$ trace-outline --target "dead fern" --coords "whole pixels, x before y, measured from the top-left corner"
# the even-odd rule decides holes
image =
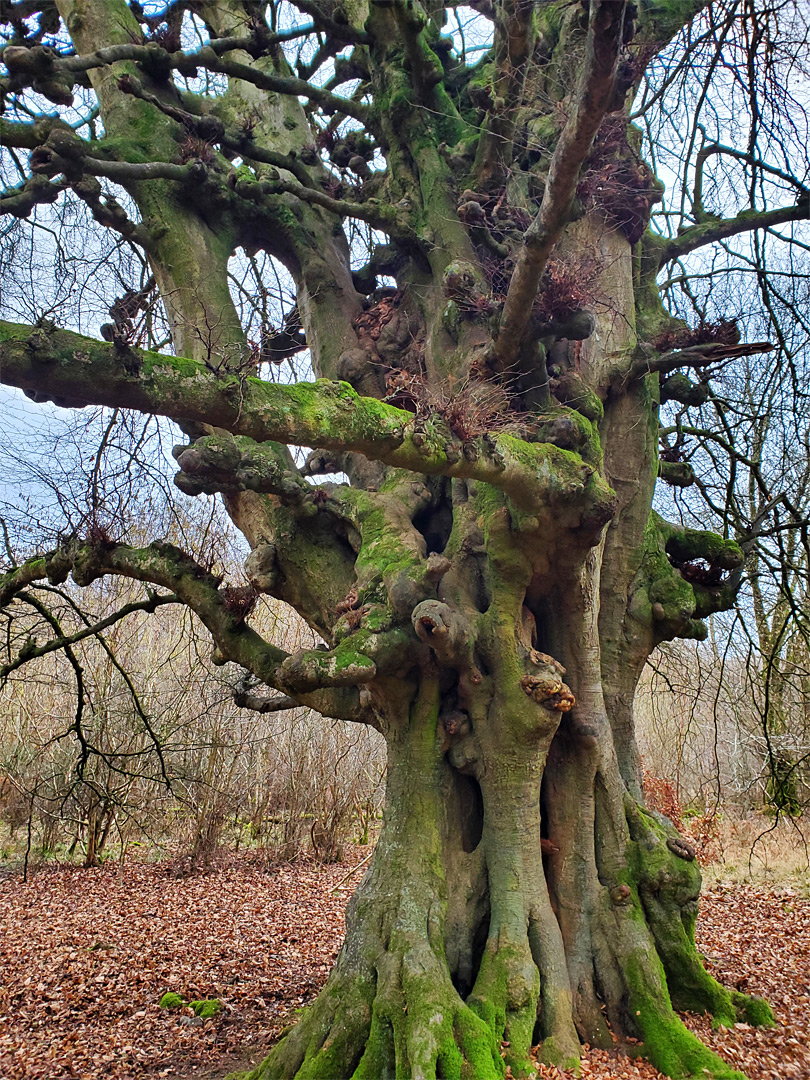
[[[214,151],[211,143],[190,133],[184,137],[179,146],[179,156],[182,163],[193,161],[200,161],[206,164],[211,164],[215,159]]]
[[[244,622],[254,609],[259,595],[256,589],[252,586],[224,586],[219,589],[219,594],[224,606],[237,622]]]
[[[575,255],[551,255],[542,278],[535,303],[535,313],[543,322],[564,321],[580,310],[593,308],[597,301],[597,293],[600,268],[598,261],[593,255],[583,253]]]
[[[577,191],[577,196],[586,206],[598,210],[612,226],[620,231],[632,245],[638,242],[646,229],[652,206],[662,199],[662,190],[650,168],[631,146],[628,140],[626,119],[622,115],[611,114],[602,122]]]

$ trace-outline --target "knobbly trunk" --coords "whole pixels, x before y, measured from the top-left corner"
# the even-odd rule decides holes
[[[531,1075],[530,1047],[539,1043],[540,1059],[563,1066],[576,1066],[580,1039],[609,1047],[628,1039],[670,1076],[737,1076],[686,1030],[672,1008],[709,1010],[726,1024],[739,1015],[767,1020],[767,1006],[722,989],[701,967],[692,936],[700,876],[692,853],[668,823],[647,813],[628,791],[618,765],[587,630],[588,599],[598,589],[592,553],[579,573],[581,604],[558,616],[555,636],[568,643],[567,662],[582,678],[583,704],[568,712],[540,705],[509,684],[509,649],[496,650],[497,634],[479,635],[482,678],[466,700],[475,716],[485,698],[485,724],[448,734],[447,715],[457,716],[459,687],[442,688],[442,673],[431,662],[399,690],[396,711],[390,689],[384,731],[388,744],[388,789],[383,829],[374,858],[347,911],[347,939],[324,991],[250,1079],[322,1077],[501,1077],[507,1064],[515,1075]],[[545,659],[537,664],[538,679],[553,680]]]

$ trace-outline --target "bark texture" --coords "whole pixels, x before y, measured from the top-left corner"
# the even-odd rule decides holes
[[[142,352],[113,327],[107,344],[52,327],[0,324],[0,378],[39,400],[127,407],[172,417],[183,427],[176,484],[185,494],[219,493],[252,548],[244,570],[254,589],[291,604],[323,639],[324,647],[289,655],[257,634],[217,578],[171,544],[131,547],[80,535],[0,577],[2,604],[35,581],[122,575],[168,589],[197,613],[212,635],[218,660],[239,664],[287,702],[378,727],[388,744],[387,812],[372,864],[349,907],[346,942],[324,991],[250,1078],[494,1078],[532,1073],[531,1046],[552,1064],[576,1066],[581,1041],[607,1046],[626,1041],[671,1077],[737,1076],[683,1027],[673,1008],[710,1011],[719,1023],[772,1021],[767,1005],[722,988],[704,971],[693,941],[700,876],[690,845],[643,805],[631,707],[645,659],[662,640],[705,636],[704,617],[731,605],[744,556],[733,540],[673,526],[654,513],[661,380],[705,362],[709,352],[655,349],[670,320],[658,300],[654,278],[670,251],[646,229],[660,187],[637,152],[626,114],[640,67],[703,6],[687,2],[495,3],[495,46],[472,68],[452,59],[438,6],[407,0],[298,5],[314,23],[303,31],[272,20],[248,0],[212,0],[194,7],[211,41],[193,54],[154,32],[142,8],[116,0],[56,0],[76,52],[58,58],[24,37],[4,51],[13,92],[33,89],[63,104],[76,79],[93,87],[105,128],[99,140],[84,140],[58,119],[12,122],[3,129],[11,145],[31,151],[31,180],[3,198],[3,209],[22,215],[70,186],[108,226],[144,248],[172,327],[174,355]],[[286,386],[263,378],[228,291],[227,261],[235,249],[274,254],[295,277],[300,340],[310,346],[317,381]],[[363,269],[352,271],[344,224],[351,219],[386,233]],[[309,82],[316,60],[293,62],[283,43],[316,31],[320,58],[337,56],[332,79]],[[123,185],[138,209],[137,224],[100,192],[105,176]],[[214,95],[181,89],[173,77],[203,71],[220,79]],[[295,468],[290,445],[313,447],[306,469]],[[352,483],[312,483],[312,475],[345,471]]]

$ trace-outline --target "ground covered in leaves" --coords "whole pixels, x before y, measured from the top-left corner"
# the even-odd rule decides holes
[[[354,849],[346,864],[323,867],[309,862],[266,868],[252,856],[228,858],[209,874],[180,877],[174,865],[131,863],[88,870],[65,866],[38,870],[26,883],[13,874],[0,881],[0,1076],[4,1080],[125,1080],[214,1078],[259,1059],[294,1011],[312,998],[326,976],[340,945],[346,899],[361,875],[367,849]],[[705,896],[699,926],[700,945],[714,974],[730,985],[768,997],[780,1022],[775,1030],[755,1030],[745,1025],[714,1031],[704,1017],[686,1017],[690,1026],[752,1080],[810,1080],[810,902],[788,889],[718,884]],[[660,1074],[644,1062],[585,1048],[582,1071],[585,1077],[655,1078]],[[162,1010],[158,1002],[170,990],[188,999],[218,998],[225,1007],[213,1020],[195,1017],[190,1009]],[[560,1077],[559,1070],[538,1067],[541,1077]]]

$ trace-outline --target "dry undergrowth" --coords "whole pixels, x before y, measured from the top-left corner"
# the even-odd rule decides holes
[[[781,818],[778,822],[761,815],[753,815],[744,819],[720,818],[716,828],[716,856],[704,869],[704,881],[707,887],[718,885],[725,888],[733,884],[751,884],[767,887],[788,886],[805,898],[810,897],[810,822]]]
[[[137,863],[86,870],[65,866],[42,869],[26,884],[12,874],[0,880],[0,910],[4,911],[0,945],[0,1077],[7,1080],[123,1080],[215,1078],[260,1058],[292,1012],[312,998],[325,978],[339,947],[348,888],[357,883],[367,849],[354,848],[347,863],[325,867],[305,862],[265,870],[250,856],[232,857],[209,874],[178,878],[164,865]],[[728,877],[706,894],[699,926],[699,942],[714,972],[727,983],[769,998],[781,1023],[773,1032],[747,1028],[713,1031],[705,1017],[688,1018],[688,1024],[753,1080],[807,1080],[810,1076],[810,902],[788,885],[735,883]],[[650,1065],[616,1054],[585,1050],[584,1077],[650,1079],[659,1075]],[[159,1008],[160,997],[170,989],[190,998],[220,998],[225,1009],[216,1019],[197,1022],[189,1009],[171,1012]],[[538,1068],[542,1077],[560,1077],[557,1069]],[[347,886],[335,891],[349,872]]]

